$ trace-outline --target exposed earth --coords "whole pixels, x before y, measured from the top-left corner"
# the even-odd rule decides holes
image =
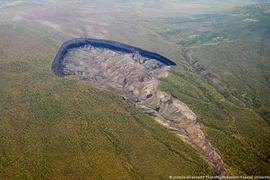
[[[138,52],[134,52],[130,53],[121,51],[116,51],[105,48],[96,47],[89,45],[67,49],[61,58],[58,68],[61,69],[61,72],[57,71],[58,75],[76,78],[93,84],[99,87],[110,90],[122,96],[124,99],[141,108],[148,114],[154,117],[156,121],[163,125],[175,133],[181,138],[196,148],[212,165],[215,171],[215,175],[223,176],[228,174],[227,170],[223,163],[222,159],[210,142],[205,136],[197,120],[197,116],[186,104],[167,93],[158,90],[159,78],[168,76],[170,67],[155,59],[144,57]]]

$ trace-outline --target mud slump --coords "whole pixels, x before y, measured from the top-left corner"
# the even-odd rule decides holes
[[[145,113],[154,117],[156,121],[175,133],[182,139],[190,144],[194,147],[212,164],[216,176],[221,176],[228,175],[227,171],[222,159],[210,142],[205,136],[197,120],[196,114],[190,110],[186,104],[167,93],[157,89],[159,82],[159,78],[169,76],[170,65],[175,65],[175,63],[160,55],[123,44],[111,41],[87,39],[77,39],[72,41],[69,41],[62,45],[55,59],[52,67],[56,75],[61,76],[67,76],[79,79],[93,84],[102,88],[108,89],[120,95],[126,100],[143,109]]]

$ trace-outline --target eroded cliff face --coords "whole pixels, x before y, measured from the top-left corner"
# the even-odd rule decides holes
[[[85,45],[84,47],[69,49],[62,59],[62,75],[77,78],[92,83],[99,87],[108,89],[124,97],[126,100],[143,109],[145,113],[149,114],[155,118],[155,120],[177,134],[181,138],[196,148],[212,165],[215,171],[215,175],[228,175],[227,171],[220,156],[210,142],[205,136],[197,120],[196,114],[190,110],[186,104],[167,93],[158,90],[159,78],[168,76],[170,67],[154,59],[143,57],[137,52],[133,53],[129,53],[100,48],[89,45]]]

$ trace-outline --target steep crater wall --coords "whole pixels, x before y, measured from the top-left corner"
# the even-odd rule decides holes
[[[102,48],[111,49],[109,50],[124,52],[129,53],[133,53],[138,52],[141,56],[152,59],[155,59],[165,64],[166,65],[177,65],[172,61],[156,53],[151,52],[143,50],[139,48],[131,46],[121,43],[113,41],[99,39],[83,38],[78,38],[66,42],[61,46],[55,58],[53,63],[52,68],[55,74],[59,76],[63,76],[64,74],[62,73],[63,69],[62,63],[64,55],[67,53],[68,49],[82,47],[86,45],[89,45]]]
[[[88,39],[77,39],[73,41],[69,41],[62,45],[55,59],[52,67],[56,75],[61,76],[66,76],[76,78],[93,84],[102,88],[108,89],[120,95],[128,101],[144,110],[145,113],[154,117],[156,121],[175,133],[182,139],[189,143],[201,153],[212,165],[216,175],[228,175],[227,171],[222,159],[210,142],[205,136],[198,121],[196,115],[186,104],[167,93],[158,90],[159,78],[169,76],[170,65],[176,64],[166,58],[155,53],[148,52],[134,47],[111,41]]]

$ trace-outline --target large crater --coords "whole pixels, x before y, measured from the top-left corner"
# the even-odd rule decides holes
[[[53,63],[52,68],[57,76],[67,76],[79,79],[94,84],[99,87],[108,89],[122,96],[128,101],[141,108],[148,114],[154,117],[156,121],[175,133],[185,141],[189,143],[199,151],[212,165],[216,175],[228,175],[227,171],[220,156],[210,142],[205,136],[197,120],[197,116],[186,104],[167,93],[157,89],[159,81],[159,78],[169,76],[170,65],[176,65],[175,63],[164,57],[158,54],[120,43],[112,41],[92,39],[76,39],[67,42],[62,45]]]
[[[77,39],[71,40],[64,43],[60,48],[57,55],[56,56],[53,63],[52,68],[53,69],[55,74],[59,76],[64,76],[62,66],[63,68],[62,63],[64,55],[68,52],[69,49],[81,47],[86,46],[86,45],[91,46],[108,49],[114,51],[128,53],[138,53],[143,57],[148,58],[155,59],[166,65],[176,65],[175,63],[164,57],[158,54],[140,49],[135,47],[124,44],[118,42],[106,40],[97,39],[83,38],[79,38]]]

